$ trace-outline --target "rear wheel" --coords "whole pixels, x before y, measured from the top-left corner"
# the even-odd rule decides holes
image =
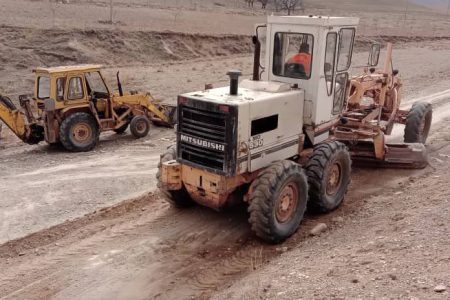
[[[306,209],[308,190],[307,180],[303,170],[300,165],[294,162],[286,160],[274,163],[261,172],[257,179],[252,183],[251,187],[250,204],[248,210],[250,214],[249,221],[253,230],[257,236],[270,243],[280,243],[293,234],[298,228],[303,218],[304,213]]]
[[[428,136],[431,125],[432,119],[432,107],[430,103],[420,102],[414,103],[407,116],[406,121],[404,135],[404,142],[409,143],[421,143],[425,144]]]
[[[315,146],[314,151],[308,162],[306,169],[306,173],[308,177],[309,188],[309,197],[308,208],[314,211],[323,213],[331,211],[337,208],[342,202],[350,182],[351,168],[351,158],[346,146],[342,142],[332,141],[319,144]]]
[[[97,124],[93,116],[87,113],[82,112],[78,112],[71,115],[64,119],[60,127],[60,140],[65,149],[76,152],[90,151],[95,147],[98,141],[99,135],[99,129]]]
[[[189,207],[195,204],[190,197],[189,194],[183,186],[181,190],[167,190],[162,188],[161,181],[161,169],[162,163],[172,160],[175,160],[177,156],[176,151],[176,145],[172,145],[161,155],[159,164],[158,165],[158,171],[156,175],[157,181],[157,185],[163,195],[165,200],[173,206],[180,208]]]
[[[141,138],[145,137],[149,133],[150,127],[150,122],[146,116],[135,116],[131,121],[130,126],[130,130],[133,136],[137,138]]]

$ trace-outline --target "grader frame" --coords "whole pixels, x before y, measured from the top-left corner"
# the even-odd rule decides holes
[[[392,43],[388,43],[386,49],[386,55],[383,69],[377,70],[373,67],[366,67],[363,74],[353,77],[349,84],[349,94],[347,98],[347,108],[341,115],[339,122],[333,130],[333,137],[340,141],[346,142],[352,154],[352,159],[357,162],[375,163],[379,166],[388,166],[392,167],[396,165],[415,168],[426,166],[426,153],[424,145],[391,144],[387,144],[385,136],[390,135],[395,124],[405,124],[409,111],[400,109],[402,98],[403,83],[398,75],[398,70],[393,70],[392,59]],[[380,48],[370,55],[369,60],[373,58]]]

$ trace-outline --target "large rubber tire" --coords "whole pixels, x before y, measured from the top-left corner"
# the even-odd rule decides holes
[[[296,232],[303,218],[306,209],[308,193],[308,188],[307,179],[301,166],[295,162],[284,160],[272,164],[262,171],[251,185],[250,190],[251,192],[249,200],[250,204],[248,210],[250,215],[249,220],[252,229],[258,237],[269,243],[280,243]]]
[[[135,138],[141,138],[145,137],[149,133],[150,127],[150,123],[149,119],[145,116],[140,115],[142,116],[135,116],[131,121],[130,126],[130,130],[132,134]]]
[[[180,190],[167,190],[161,187],[161,167],[163,162],[166,162],[171,160],[175,160],[177,156],[176,149],[176,145],[171,145],[160,157],[160,161],[158,165],[158,170],[156,175],[157,181],[157,185],[161,192],[164,197],[164,199],[174,207],[181,208],[191,207],[195,204],[184,187]]]
[[[43,128],[42,126],[35,124],[31,124],[30,127],[31,132],[28,137],[24,139],[24,142],[29,144],[32,145],[37,144],[44,140],[45,138],[44,126]]]
[[[71,115],[64,119],[60,126],[59,134],[61,143],[65,149],[75,152],[82,152],[89,151],[95,148],[97,144],[99,137],[99,129],[96,121],[93,116],[87,113],[83,112],[78,112]]]
[[[112,130],[117,134],[123,134],[127,129],[129,125],[128,121],[127,123],[126,123],[120,127],[116,129]]]
[[[336,209],[342,202],[347,191],[351,178],[351,159],[347,148],[343,143],[335,141],[330,141],[319,144],[315,146],[312,156],[310,157],[306,167],[306,173],[308,177],[309,189],[309,194],[308,209],[315,212],[325,213]]]
[[[425,144],[430,130],[432,119],[432,106],[430,103],[422,102],[415,102],[407,115],[404,133],[404,143],[421,143]]]

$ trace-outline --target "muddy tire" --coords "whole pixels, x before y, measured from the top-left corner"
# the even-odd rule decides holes
[[[332,141],[316,145],[306,167],[306,173],[308,178],[309,188],[309,194],[308,209],[315,212],[324,213],[329,212],[337,208],[342,202],[346,193],[349,184],[351,180],[351,159],[347,148],[342,142]]]
[[[96,121],[93,116],[87,113],[82,112],[78,112],[71,115],[64,119],[60,127],[60,141],[64,148],[70,151],[77,152],[83,152],[92,150],[97,144],[99,136],[99,129]]]
[[[24,142],[31,145],[37,144],[44,140],[45,138],[44,128],[42,126],[34,124],[31,124],[30,127],[31,132],[30,132],[29,136],[23,139]]]
[[[406,121],[404,135],[404,143],[421,143],[425,144],[430,130],[432,119],[432,107],[430,103],[420,102],[414,103],[407,116]]]
[[[284,160],[272,164],[260,173],[250,187],[251,191],[248,210],[250,215],[249,220],[252,229],[258,237],[269,243],[280,243],[296,232],[303,218],[306,209],[308,193],[308,188],[307,179],[301,166],[295,162]]]
[[[165,200],[169,203],[174,207],[180,208],[184,208],[189,207],[195,204],[184,187],[180,190],[167,190],[162,188],[161,181],[161,167],[163,162],[166,162],[171,160],[175,160],[177,156],[176,149],[176,145],[171,145],[160,157],[160,161],[158,165],[158,170],[156,175],[157,181],[157,185],[161,192]]]
[[[127,129],[129,125],[128,121],[127,123],[126,123],[120,127],[116,129],[112,130],[117,134],[123,134]]]
[[[150,130],[150,123],[149,119],[145,116],[135,116],[131,121],[130,126],[130,130],[132,134],[135,138],[141,138],[146,137]]]

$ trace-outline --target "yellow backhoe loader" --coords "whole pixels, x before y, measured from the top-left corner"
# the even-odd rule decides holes
[[[61,143],[68,151],[88,151],[93,149],[97,144],[100,132],[112,130],[119,134],[124,132],[129,126],[132,134],[137,138],[145,137],[150,129],[150,123],[171,127],[175,124],[174,118],[176,107],[160,103],[149,94],[143,94],[135,92],[125,93],[124,92],[117,72],[118,93],[113,93],[106,84],[102,75],[100,65],[81,65],[47,68],[38,68],[34,70],[35,76],[34,98],[23,95],[19,96],[20,109],[16,106],[10,98],[0,95],[0,119],[23,141],[30,144],[36,144],[44,140],[51,145]]]

